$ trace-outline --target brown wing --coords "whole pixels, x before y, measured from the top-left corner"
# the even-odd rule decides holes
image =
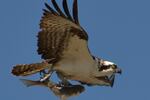
[[[88,36],[84,30],[80,27],[78,19],[78,15],[77,0],[74,0],[73,5],[73,18],[70,13],[67,5],[67,1],[65,0],[63,0],[63,8],[65,13],[63,13],[57,4],[55,0],[51,0],[52,3],[55,9],[55,10],[47,4],[44,5],[48,8],[46,9],[48,10],[44,9],[44,14],[41,20],[40,26],[41,30],[38,34],[38,54],[42,55],[42,58],[45,59],[52,59],[54,58],[58,60],[61,56],[63,52],[64,49],[68,47],[69,39],[74,36],[76,35],[80,38],[78,39],[88,40]]]

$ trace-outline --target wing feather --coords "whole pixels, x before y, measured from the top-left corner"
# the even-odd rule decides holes
[[[65,17],[64,13],[63,13],[57,4],[55,0],[51,0],[53,4],[53,5],[57,11],[60,15],[60,16]]]
[[[66,14],[69,20],[73,21],[72,17],[69,11],[67,1],[65,0],[63,0],[63,3],[64,11]]]
[[[45,4],[46,8],[53,14],[54,14],[58,15],[57,12],[52,9],[46,2]]]
[[[77,1],[75,0],[73,5],[74,13],[74,21],[72,18],[68,9],[67,3],[66,0],[63,0],[63,5],[65,13],[64,15],[62,11],[61,11],[55,0],[51,0],[51,1],[53,4],[56,11],[51,7],[47,4],[45,2],[45,5],[48,10],[45,10],[44,8],[44,13],[42,18],[41,21],[40,26],[41,30],[38,34],[38,54],[40,54],[41,55],[43,59],[51,59],[55,58],[55,59],[59,60],[59,58],[63,55],[63,51],[68,47],[69,43],[69,39],[74,36],[76,35],[80,38],[78,39],[82,39],[86,41],[88,40],[88,36],[86,32],[85,32],[81,26],[79,26],[77,10]]]
[[[74,0],[73,7],[73,14],[74,20],[76,24],[79,24],[78,13],[78,11],[77,0]]]

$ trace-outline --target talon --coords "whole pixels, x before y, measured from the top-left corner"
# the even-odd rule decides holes
[[[50,65],[50,67],[47,72],[44,70],[40,73],[43,73],[43,75],[40,80],[40,82],[42,82],[46,80],[51,77],[52,73],[54,72],[52,68],[52,65]],[[47,61],[46,60],[46,62],[47,62]]]
[[[45,81],[46,80],[51,77],[51,76],[53,72],[53,71],[49,73],[44,75],[45,76],[41,78],[40,81],[41,82]]]
[[[51,76],[54,71],[52,69],[48,69],[50,70],[46,73],[45,71],[46,75],[45,73],[44,76],[39,80],[42,82],[46,80],[51,77]]]
[[[39,73],[41,77],[44,77],[44,74],[48,74],[44,71],[46,70],[41,70],[43,71],[39,71],[41,72]]]

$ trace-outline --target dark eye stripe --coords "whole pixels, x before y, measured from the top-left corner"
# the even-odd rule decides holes
[[[99,70],[100,71],[102,71],[110,68],[110,66],[104,66],[104,65],[100,67]]]

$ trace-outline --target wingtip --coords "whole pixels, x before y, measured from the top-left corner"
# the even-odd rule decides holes
[[[54,10],[52,10],[54,9],[45,2],[44,4],[49,11],[53,14],[58,15],[56,11]]]
[[[79,25],[78,12],[78,0],[74,0],[73,3],[73,14],[74,22]]]
[[[65,17],[65,15],[61,10],[56,1],[57,0],[51,0],[51,1],[53,5],[53,6],[57,12],[60,16]]]
[[[63,0],[62,4],[63,2],[63,8],[65,13],[69,20],[73,21],[73,19],[68,8],[67,0]]]

